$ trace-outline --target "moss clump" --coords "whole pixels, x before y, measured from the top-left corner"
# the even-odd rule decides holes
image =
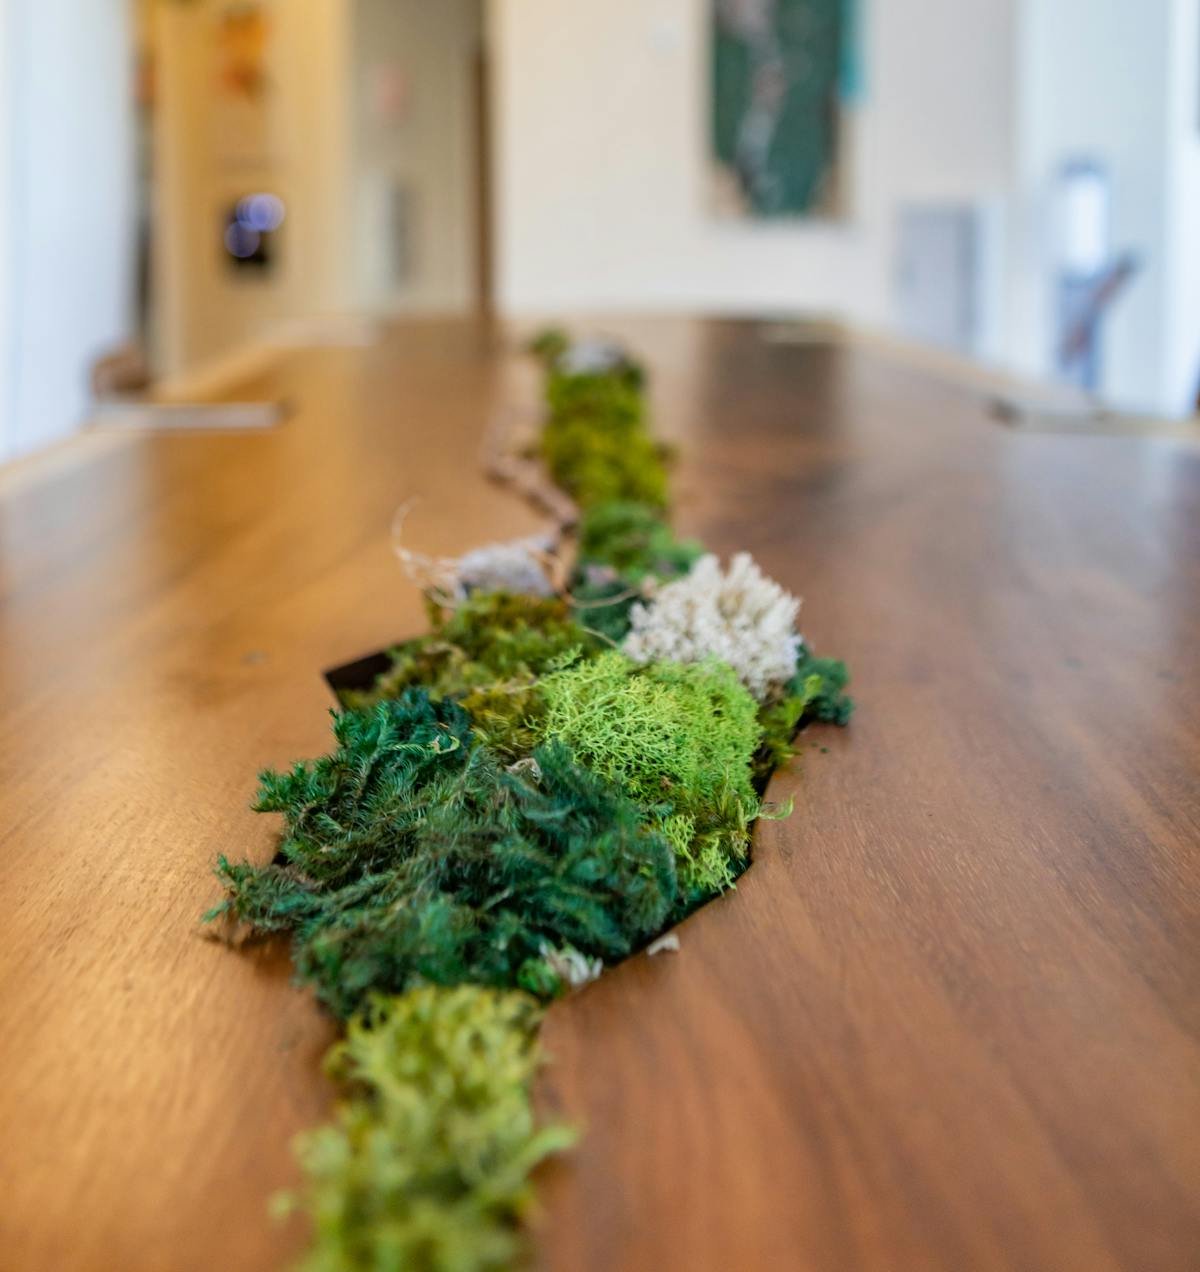
[[[591,417],[567,416],[550,422],[542,433],[541,453],[556,484],[566,491],[582,509],[586,509],[610,500],[633,500],[663,509],[667,503],[667,477],[664,455],[647,434],[638,427],[622,423],[607,424]]]
[[[431,634],[395,649],[391,667],[367,694],[346,695],[332,755],[262,776],[257,808],[285,819],[278,857],[267,866],[218,862],[228,898],[211,915],[246,924],[254,933],[291,935],[297,974],[332,1012],[351,1023],[329,1066],[348,1092],[333,1124],[303,1138],[299,1151],[309,1183],[293,1204],[311,1214],[317,1236],[305,1272],[488,1272],[513,1266],[523,1252],[518,1223],[530,1199],[529,1170],[571,1138],[562,1130],[537,1131],[530,1111],[529,1085],[537,1063],[535,998],[547,999],[598,974],[603,961],[622,958],[735,879],[746,864],[751,825],[770,774],[790,757],[795,731],[809,718],[845,724],[851,711],[844,665],[803,651],[787,686],[795,637],[787,617],[788,651],[761,708],[724,661],[637,664],[604,646],[625,639],[635,598],[651,579],[668,584],[693,572],[701,545],[676,540],[666,519],[668,454],[646,428],[643,369],[617,346],[571,343],[563,332],[549,330],[530,346],[545,366],[548,416],[539,451],[553,478],[583,511],[571,600],[477,590],[455,608],[431,607]],[[486,587],[520,585],[501,582],[492,550]],[[689,657],[712,653],[703,640]]]
[[[594,646],[594,639],[574,617],[567,601],[497,592],[474,595],[450,611],[431,604],[432,633],[392,650],[392,667],[381,675],[370,691],[343,693],[343,705],[358,710],[397,698],[411,687],[425,688],[433,700],[459,699],[481,738],[509,757],[527,754],[533,743],[526,718],[536,713],[540,704],[530,690],[537,677],[572,654]]]
[[[610,568],[631,583],[639,583],[649,575],[665,581],[686,574],[704,553],[703,545],[693,540],[678,540],[660,510],[650,505],[626,501],[617,501],[598,505],[588,510],[581,520],[578,532],[578,570],[597,565]]]
[[[844,692],[850,678],[846,664],[840,660],[817,658],[802,646],[794,676],[788,687],[789,693],[806,697],[805,718],[841,726],[847,725],[854,710],[853,700]]]
[[[837,660],[815,658],[802,646],[797,662],[797,670],[781,697],[764,705],[759,712],[759,722],[763,732],[762,741],[754,762],[755,785],[760,789],[764,788],[774,772],[788,762],[796,753],[793,744],[797,733],[804,724],[815,721],[845,726],[848,722],[855,706],[844,691],[850,677],[845,664]]]
[[[556,327],[548,327],[541,330],[530,339],[526,347],[528,352],[547,367],[551,367],[570,347],[570,337],[563,329]]]
[[[331,1051],[326,1070],[346,1091],[333,1123],[301,1137],[296,1150],[306,1176],[306,1186],[284,1204],[312,1216],[314,1240],[301,1272],[377,1272],[401,1268],[409,1272],[496,1272],[513,1267],[526,1247],[518,1224],[532,1203],[531,1171],[541,1160],[571,1145],[575,1134],[563,1126],[537,1127],[529,1089],[542,1058],[534,1038],[539,1019],[536,1003],[525,995],[464,988],[449,990],[423,988],[400,998],[376,998],[349,1023],[346,1039]]]
[[[619,653],[608,653],[543,678],[539,689],[547,707],[543,721],[546,734],[568,744],[578,759],[650,810],[651,821],[668,836],[677,854],[685,893],[714,892],[726,887],[746,855],[749,825],[758,808],[750,766],[760,738],[756,704],[726,665],[715,662],[688,665],[660,664],[640,668]]]
[[[474,744],[464,712],[451,702],[434,703],[422,690],[409,690],[400,700],[335,718],[336,752],[285,774],[264,773],[257,810],[284,814],[279,863],[263,867],[219,861],[218,871],[229,897],[210,917],[227,915],[259,933],[292,932],[297,975],[335,1015],[348,1016],[372,990],[397,993],[423,982],[527,988],[546,995],[563,989],[563,956],[620,959],[661,930],[679,896],[674,857],[664,837],[646,824],[642,809],[596,773],[578,765],[562,742],[544,744],[524,763],[507,769],[488,749]]]
[[[624,364],[611,370],[577,374],[552,369],[547,378],[546,395],[549,415],[540,440],[540,453],[554,480],[584,510],[615,500],[638,502],[660,509],[667,505],[667,450],[654,442],[645,424],[641,371],[632,364]]]

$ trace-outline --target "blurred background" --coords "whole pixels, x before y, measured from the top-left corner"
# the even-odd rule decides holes
[[[678,311],[759,316],[784,331],[831,324],[1085,395],[1118,410],[1171,419],[1195,414],[1200,373],[1200,0],[0,0],[0,460],[32,452],[85,427],[100,401],[197,400],[228,389],[284,349],[368,340],[388,315],[495,313],[505,317]]]

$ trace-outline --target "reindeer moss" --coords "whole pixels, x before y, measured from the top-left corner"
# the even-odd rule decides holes
[[[563,950],[599,959],[620,959],[661,930],[679,895],[673,854],[664,837],[646,824],[643,809],[596,773],[577,764],[563,741],[549,740],[524,763],[508,768],[489,750],[473,742],[464,712],[451,702],[434,703],[422,690],[408,690],[400,700],[335,717],[336,752],[285,774],[264,773],[257,809],[285,816],[279,862],[262,867],[220,860],[218,871],[229,897],[211,917],[225,915],[259,933],[292,932],[297,974],[337,1016],[347,1016],[374,990],[397,993],[420,983],[522,986],[547,994],[563,989],[559,967]]]
[[[642,669],[619,653],[607,653],[545,677],[539,687],[547,709],[542,723],[547,735],[565,742],[583,763],[643,805],[655,810],[655,820],[670,836],[689,890],[720,891],[747,852],[748,826],[759,805],[751,783],[751,761],[760,739],[756,705],[728,667],[715,661],[690,665],[656,664]],[[718,845],[730,869],[713,869],[712,845]]]
[[[296,1148],[307,1182],[284,1206],[309,1213],[314,1231],[312,1248],[300,1266],[303,1272],[502,1272],[522,1260],[527,1248],[519,1224],[534,1200],[529,1174],[541,1160],[570,1146],[575,1134],[563,1126],[537,1127],[530,1088],[542,1058],[534,1038],[540,1018],[536,1003],[525,995],[468,988],[422,988],[399,998],[374,997],[349,1023],[346,1038],[328,1055],[327,1070],[345,1091],[332,1123],[301,1137]]]

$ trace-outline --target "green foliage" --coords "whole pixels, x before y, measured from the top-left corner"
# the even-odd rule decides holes
[[[686,574],[705,549],[695,541],[677,539],[660,510],[644,503],[618,501],[597,504],[585,513],[578,529],[578,554],[571,589],[580,623],[616,644],[629,633],[629,613],[639,598],[641,585],[650,576],[665,582]]]
[[[464,988],[449,990],[424,988],[400,998],[375,997],[349,1024],[346,1039],[331,1051],[326,1068],[346,1091],[332,1124],[300,1137],[296,1149],[307,1179],[305,1187],[285,1205],[309,1213],[314,1227],[314,1245],[300,1266],[303,1272],[501,1272],[514,1266],[526,1247],[518,1224],[533,1202],[530,1174],[538,1162],[572,1144],[575,1135],[565,1126],[536,1127],[530,1088],[542,1058],[534,1038],[540,1015],[535,1002],[525,995]]]
[[[541,453],[555,483],[562,487],[583,510],[611,500],[633,500],[663,509],[667,503],[667,472],[664,454],[638,423],[616,419],[609,421],[599,416],[566,414],[551,419],[542,432]]]
[[[612,500],[632,501],[663,509],[667,502],[667,451],[655,443],[645,424],[642,370],[633,363],[624,363],[610,370],[577,374],[551,369],[545,385],[549,416],[540,440],[541,455],[555,481],[585,510]]]
[[[559,956],[564,950],[602,959],[620,959],[661,930],[678,896],[674,857],[664,837],[645,824],[643,810],[600,776],[575,763],[565,744],[553,740],[535,750],[531,760],[507,769],[487,748],[473,744],[463,710],[415,689],[370,711],[335,717],[335,754],[283,774],[264,773],[258,810],[283,813],[282,863],[260,867],[221,860],[217,869],[229,895],[218,911],[261,933],[293,931],[296,973],[336,1015],[347,1016],[373,991],[400,992],[419,983],[525,986],[545,994],[563,989]]]
[[[760,738],[756,704],[727,665],[714,661],[690,665],[658,664],[640,668],[620,653],[608,653],[544,677],[539,688],[546,705],[545,732],[570,746],[579,760],[654,812],[654,818],[670,838],[680,860],[686,889],[717,891],[728,884],[732,863],[745,857],[749,823],[758,808],[749,768]],[[720,847],[722,868],[714,868],[713,845]]]
[[[805,718],[843,726],[848,723],[854,709],[854,702],[844,691],[850,679],[846,664],[840,660],[816,658],[807,649],[802,647],[795,674],[788,687],[789,694],[806,696]]]
[[[686,574],[705,550],[697,541],[677,539],[658,507],[633,502],[619,501],[597,505],[588,510],[581,520],[578,532],[578,560],[580,568],[595,564],[609,567],[631,582],[638,583],[650,574],[665,582]]]
[[[343,694],[343,704],[356,710],[399,697],[407,688],[424,687],[432,699],[454,698],[460,701],[480,737],[502,753],[511,757],[527,754],[534,744],[529,722],[540,708],[531,688],[538,676],[571,654],[591,646],[594,640],[574,618],[569,604],[558,598],[541,598],[498,592],[473,595],[452,610],[431,606],[432,634],[400,646],[392,652],[392,665],[368,692]]]
[[[551,366],[570,348],[570,338],[563,329],[556,327],[548,327],[539,331],[528,343],[527,350],[547,367]]]
[[[619,645],[630,631],[632,609],[641,596],[637,587],[606,568],[590,567],[572,585],[572,597],[578,620],[588,631],[596,634],[605,642],[613,646]]]
[[[350,1025],[329,1066],[347,1091],[333,1124],[304,1137],[298,1148],[308,1183],[293,1205],[309,1212],[317,1235],[303,1272],[485,1272],[512,1267],[523,1251],[518,1224],[530,1200],[529,1171],[570,1140],[563,1129],[536,1130],[528,1091],[537,1063],[535,998],[550,999],[640,946],[737,878],[747,864],[750,833],[769,775],[791,756],[795,733],[809,719],[845,724],[852,709],[844,664],[802,653],[784,694],[760,708],[724,662],[638,665],[604,647],[627,636],[631,607],[647,578],[668,581],[688,573],[703,549],[676,539],[665,516],[669,454],[646,427],[643,368],[616,348],[573,348],[565,332],[548,329],[529,345],[545,367],[548,416],[539,451],[552,477],[583,513],[570,600],[478,593],[452,609],[431,606],[431,632],[392,651],[392,666],[368,693],[346,694],[332,754],[282,773],[263,773],[256,809],[284,817],[278,857],[268,866],[218,861],[227,899],[208,916],[292,937],[297,978]]]
[[[854,709],[853,701],[843,692],[850,678],[845,664],[836,660],[815,658],[803,647],[797,662],[797,669],[782,698],[763,706],[758,716],[763,732],[762,742],[754,761],[755,784],[761,791],[776,770],[784,765],[796,754],[793,743],[799,729],[810,720],[846,726]]]

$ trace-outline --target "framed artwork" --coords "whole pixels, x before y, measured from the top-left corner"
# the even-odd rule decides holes
[[[844,182],[842,178],[842,111],[851,68],[852,0],[711,0],[711,156],[715,205],[722,214],[755,218],[838,215],[844,211]]]

